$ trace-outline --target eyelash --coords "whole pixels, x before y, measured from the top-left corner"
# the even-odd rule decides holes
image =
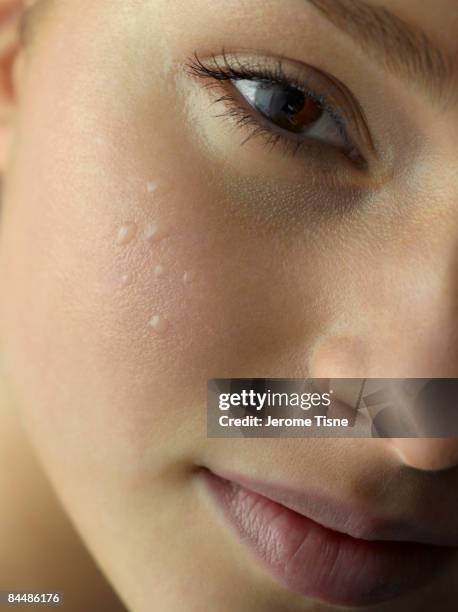
[[[255,81],[297,89],[314,101],[335,120],[345,141],[350,145],[346,127],[346,122],[336,108],[330,104],[325,96],[308,87],[307,84],[289,76],[284,72],[282,59],[278,59],[272,64],[257,64],[251,60],[243,60],[229,55],[223,50],[220,56],[212,55],[208,64],[204,63],[196,52],[186,65],[190,74],[196,77],[208,80],[208,87],[221,89],[221,83],[244,80]],[[366,161],[359,153],[357,158],[353,159],[344,151],[323,143],[305,139],[301,140],[295,139],[287,134],[274,131],[274,127],[257,115],[255,110],[249,107],[248,102],[244,104],[234,95],[226,91],[223,95],[214,100],[215,104],[224,103],[227,109],[216,117],[226,117],[232,119],[238,127],[251,130],[247,137],[242,141],[242,145],[256,137],[262,137],[266,146],[272,149],[280,144],[285,152],[294,156],[305,148],[321,146],[332,148],[353,165],[363,169],[366,165]]]

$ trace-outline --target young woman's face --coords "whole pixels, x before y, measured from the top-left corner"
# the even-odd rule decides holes
[[[17,68],[18,105],[5,176],[0,247],[1,341],[6,380],[53,483],[89,547],[128,606],[136,612],[190,610],[254,612],[328,610],[341,603],[354,607],[377,603],[380,610],[429,610],[458,598],[458,560],[454,550],[439,549],[438,570],[425,586],[418,585],[407,562],[381,579],[382,590],[364,588],[338,574],[333,587],[316,577],[301,588],[282,574],[276,578],[225,521],[197,466],[244,480],[272,483],[299,491],[313,490],[379,520],[400,520],[458,545],[458,452],[456,440],[239,440],[206,438],[206,390],[209,377],[458,377],[457,324],[458,278],[458,11],[455,0],[368,0],[366,10],[351,0],[128,0],[52,0],[37,6],[31,18],[28,46]],[[313,92],[304,105],[298,85]],[[391,22],[384,8],[404,20]]]

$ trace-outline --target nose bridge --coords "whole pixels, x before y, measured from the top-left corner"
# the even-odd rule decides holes
[[[365,265],[369,278],[363,283],[359,303],[360,327],[366,337],[370,358],[364,373],[365,377],[400,377],[404,378],[425,377],[458,377],[458,202],[454,213],[440,219],[429,227],[416,230],[413,226],[391,251],[389,241],[382,252]]]
[[[424,247],[419,239],[415,250],[411,245],[408,252],[401,255],[383,252],[361,263],[356,271],[358,282],[350,298],[344,297],[339,305],[340,310],[335,320],[324,333],[320,335],[310,352],[309,369],[311,376],[329,378],[458,378],[458,230],[453,240],[449,237],[433,247]]]

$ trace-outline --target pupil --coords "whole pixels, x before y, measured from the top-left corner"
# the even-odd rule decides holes
[[[294,89],[288,89],[285,93],[285,99],[284,112],[293,115],[300,112],[303,108],[306,101],[304,93],[298,90]]]

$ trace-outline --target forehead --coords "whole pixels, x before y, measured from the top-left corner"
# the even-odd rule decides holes
[[[435,100],[446,108],[456,104],[458,88],[458,4],[457,0],[348,0],[232,0],[230,14],[239,6],[242,16],[240,21],[245,31],[255,30],[261,18],[263,31],[274,37],[277,9],[285,16],[285,4],[291,6],[292,21],[297,10],[311,13],[321,6],[331,22],[347,32],[352,37],[359,30],[359,39],[370,39],[362,42],[366,51],[381,62],[428,92],[431,100]],[[177,21],[186,17],[186,27],[176,37],[178,47],[185,46],[195,36],[201,35],[203,29],[216,19],[215,26],[223,40],[226,30],[231,30],[230,21],[226,21],[227,3],[223,0],[215,0],[210,4],[201,0],[98,0],[96,5],[87,0],[28,0],[28,8],[21,30],[21,37],[26,46],[47,38],[42,22],[59,23],[62,9],[84,26],[85,20],[98,19],[97,12],[103,13],[104,22],[116,21],[121,29],[124,16],[128,15],[129,21],[135,21],[135,12],[139,14],[139,23],[143,23],[142,16],[158,12],[176,28]],[[291,34],[291,41],[305,37]],[[344,15],[344,19],[339,19],[339,12]],[[323,49],[329,47],[323,42]],[[288,17],[285,22],[288,29]]]
[[[454,0],[424,0],[420,2],[416,0],[339,0],[343,5],[347,4],[351,7],[365,4],[375,8],[384,8],[413,25],[423,29],[436,39],[440,40],[452,51],[458,55],[458,2]],[[203,9],[205,5],[197,0],[122,0],[123,7],[130,4],[139,8],[143,5],[168,5],[172,16],[174,12],[182,10],[188,12],[194,3],[199,10]],[[24,0],[27,8],[27,23],[35,25],[53,8],[57,8],[56,0]],[[78,12],[84,10],[85,3],[78,0],[60,0],[59,5],[73,11]],[[307,4],[309,0],[268,0],[267,4],[272,5],[278,2],[283,8],[286,3],[296,4],[301,3]],[[110,7],[115,11],[121,8],[119,0],[110,0],[106,2],[100,2],[100,7],[105,9]],[[233,0],[233,4],[239,4],[246,11],[248,2],[244,0]],[[212,5],[225,4],[225,0],[213,0]],[[258,2],[253,2],[256,11],[259,15]]]

